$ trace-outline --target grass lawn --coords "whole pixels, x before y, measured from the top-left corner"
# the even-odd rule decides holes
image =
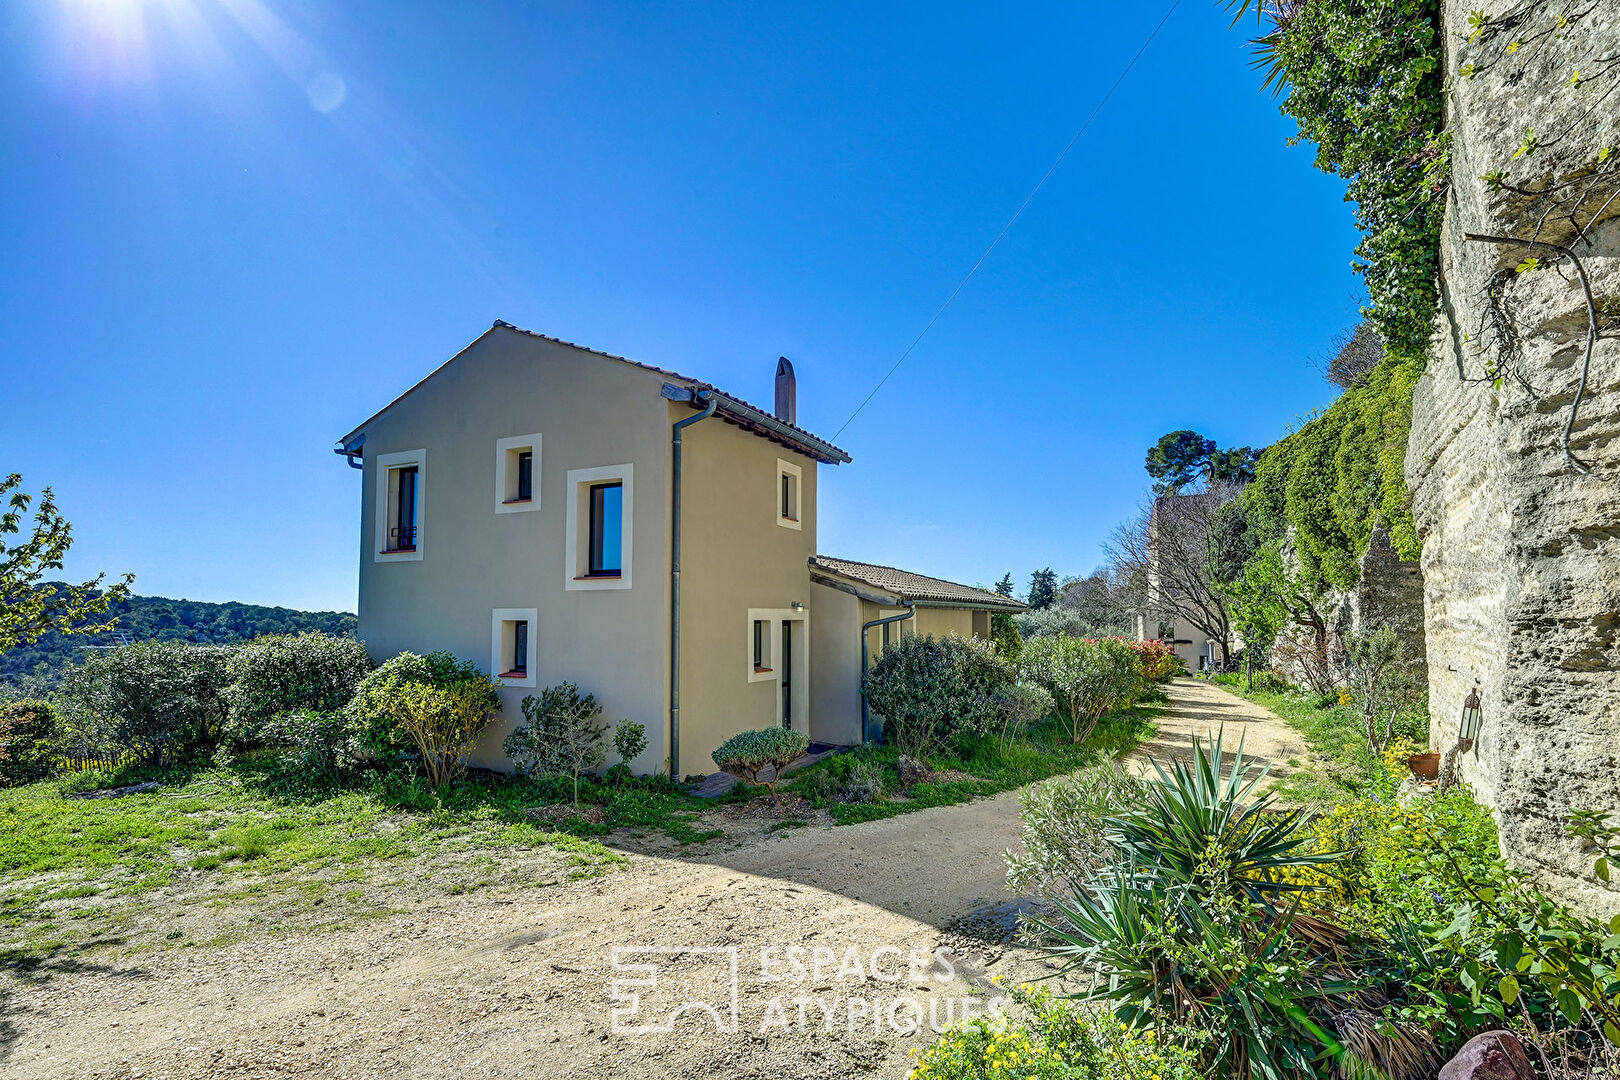
[[[272,755],[254,755],[218,765],[86,774],[0,791],[0,966],[104,946],[153,944],[153,919],[176,906],[235,912],[241,917],[214,922],[218,932],[180,922],[155,937],[172,946],[211,943],[267,927],[334,924],[393,911],[425,894],[457,893],[494,884],[543,885],[605,873],[627,859],[590,837],[619,827],[661,829],[683,844],[719,835],[693,825],[706,804],[669,785],[582,783],[582,802],[600,807],[606,823],[571,817],[553,825],[525,811],[564,800],[559,786],[479,773],[437,796],[418,779],[402,774],[365,774],[346,787],[302,791],[279,769]],[[156,779],[157,790],[110,799],[73,798],[80,791]]]
[[[1216,676],[1215,683],[1268,709],[1301,733],[1310,747],[1311,758],[1291,775],[1278,781],[1274,789],[1280,799],[1307,807],[1325,809],[1363,796],[1386,771],[1377,757],[1369,750],[1360,715],[1353,707],[1342,706],[1303,690],[1277,692],[1260,690],[1246,691],[1243,676]],[[1423,743],[1427,738],[1427,716],[1402,716],[1395,732]]]
[[[938,773],[967,775],[916,784],[902,793],[896,751],[891,747],[875,744],[829,758],[797,773],[781,785],[783,791],[797,793],[830,814],[835,824],[848,824],[885,818],[937,806],[951,805],[994,794],[1069,772],[1098,760],[1101,755],[1124,753],[1153,735],[1152,717],[1164,712],[1165,705],[1143,704],[1105,717],[1084,744],[1070,743],[1063,724],[1052,717],[1038,724],[1004,750],[994,737],[986,736],[929,758],[928,765]],[[873,799],[851,802],[846,795],[852,772],[875,769],[882,779],[883,794]]]

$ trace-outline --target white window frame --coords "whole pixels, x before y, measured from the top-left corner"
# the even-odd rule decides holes
[[[799,613],[788,608],[785,616],[781,609],[751,609],[747,611],[745,643],[747,681],[751,683],[774,680],[780,663],[780,620],[785,617],[796,617]],[[754,626],[755,622],[764,622],[765,633],[764,667],[757,669],[754,663]]]
[[[541,506],[541,433],[505,437],[496,441],[495,460],[495,512],[501,514],[537,511]],[[515,466],[517,454],[526,450],[531,453],[531,497],[529,501],[520,503],[508,502],[509,480],[509,465]]]
[[[373,528],[373,542],[374,562],[420,561],[423,557],[425,528],[425,492],[427,485],[426,449],[417,449],[377,456],[376,463],[375,488],[376,507]],[[389,524],[389,508],[392,471],[412,465],[417,468],[416,507],[417,534],[413,551],[386,551]]]
[[[777,466],[773,499],[775,507],[775,515],[778,525],[796,530],[802,530],[805,504],[802,467],[783,459],[777,459]],[[793,499],[795,516],[789,517],[781,513],[781,483],[784,476],[791,477],[793,481]]]
[[[505,686],[522,687],[533,687],[537,686],[538,645],[537,608],[520,609],[507,608],[492,610],[492,647],[490,673]],[[526,665],[526,677],[522,679],[504,678],[503,674],[507,669],[507,626],[520,621],[528,622],[528,631]]]
[[[793,689],[795,693],[794,730],[808,732],[807,721],[808,716],[810,663],[809,658],[809,608],[788,608],[779,609],[748,609],[745,636],[745,657],[748,683],[771,681],[778,683],[771,698],[775,703],[773,724],[779,727],[783,709],[780,681],[783,661],[781,625],[785,620],[797,623],[794,631],[795,639],[801,643],[803,662],[793,672]],[[769,667],[762,671],[756,671],[753,664],[753,623],[762,620],[767,624],[769,643]]]
[[[633,464],[624,464],[569,470],[566,475],[567,510],[565,544],[565,591],[623,590],[632,588],[632,555],[634,547],[633,512],[634,503]],[[588,577],[589,513],[588,502],[590,485],[616,480],[621,484],[621,549],[620,572],[617,577]]]

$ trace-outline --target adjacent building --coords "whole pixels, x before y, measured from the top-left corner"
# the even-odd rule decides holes
[[[994,593],[902,571],[816,555],[818,468],[850,463],[848,453],[796,426],[796,376],[785,358],[776,367],[774,409],[766,411],[700,380],[499,323],[340,441],[337,451],[362,473],[359,629],[374,658],[444,649],[487,668],[502,682],[503,714],[477,746],[473,764],[504,768],[503,737],[520,718],[522,697],[565,679],[598,696],[608,716],[644,723],[650,743],[635,770],[698,774],[714,769],[710,751],[738,731],[778,724],[803,731],[815,742],[849,744],[868,736],[859,688],[862,665],[904,632],[989,636],[989,612],[1023,608]]]

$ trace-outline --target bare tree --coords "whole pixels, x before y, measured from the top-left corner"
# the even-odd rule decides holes
[[[1326,379],[1343,389],[1349,389],[1365,380],[1382,362],[1384,351],[1383,340],[1370,322],[1363,321],[1352,330],[1336,335],[1333,344],[1336,351],[1328,364]]]
[[[1197,493],[1161,495],[1131,519],[1117,528],[1105,548],[1115,575],[1124,582],[1138,610],[1159,612],[1181,618],[1220,644],[1224,657],[1231,654],[1232,618],[1228,599],[1216,585],[1216,554],[1212,531],[1218,511],[1238,496],[1239,486],[1216,483]]]

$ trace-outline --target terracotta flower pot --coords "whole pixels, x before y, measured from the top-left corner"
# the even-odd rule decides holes
[[[1408,756],[1408,764],[1413,776],[1420,780],[1432,781],[1438,779],[1440,756],[1439,752],[1426,752]]]

